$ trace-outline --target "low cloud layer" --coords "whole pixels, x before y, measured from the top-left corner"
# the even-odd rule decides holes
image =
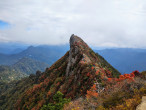
[[[10,24],[10,28],[4,29],[0,29],[0,42],[9,42],[9,41],[13,42],[17,41],[18,42],[22,42],[32,44],[46,44],[55,45],[64,44],[68,43],[70,36],[74,33],[82,38],[88,43],[93,46],[104,47],[123,47],[142,48],[146,48],[146,30],[145,32],[146,26],[146,0],[76,0],[78,1],[72,0],[0,0],[0,20],[1,20]]]

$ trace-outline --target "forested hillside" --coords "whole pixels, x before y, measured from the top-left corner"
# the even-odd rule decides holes
[[[27,76],[31,74],[35,74],[37,70],[44,71],[48,66],[49,68],[49,65],[45,63],[33,60],[34,59],[27,58],[23,58],[21,59],[17,62],[14,64],[10,66],[3,66],[5,65],[0,66],[0,80],[5,82],[9,82],[13,80],[17,80]]]

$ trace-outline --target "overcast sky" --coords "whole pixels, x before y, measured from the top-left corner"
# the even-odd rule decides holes
[[[64,44],[68,43],[71,35],[72,34],[78,35],[80,37],[90,45],[100,47],[119,47],[146,48],[146,0],[0,0],[0,42],[22,42],[30,44],[48,44],[55,45]]]

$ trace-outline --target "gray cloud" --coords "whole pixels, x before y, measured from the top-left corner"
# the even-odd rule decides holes
[[[68,43],[69,38],[71,34],[75,34],[81,37],[88,43],[93,46],[112,47],[129,47],[146,48],[146,30],[145,32],[146,24],[146,1],[142,0],[93,0],[55,0],[13,0],[14,1],[6,0],[0,0],[0,20],[4,20],[11,24],[11,28],[3,30],[0,30],[0,40],[3,41],[3,39],[10,41],[17,41],[34,44],[49,44],[56,45]]]

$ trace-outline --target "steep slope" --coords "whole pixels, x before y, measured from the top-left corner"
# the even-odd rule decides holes
[[[24,57],[26,58],[23,58],[18,61],[18,62],[10,66],[0,66],[0,81],[9,82],[13,80],[17,80],[27,76],[31,74],[34,74],[37,70],[44,71],[46,67],[49,67],[49,65],[45,63],[40,62],[29,58]]]
[[[58,91],[60,91],[66,96],[64,97],[74,99],[86,94],[87,90],[89,90],[94,83],[97,82],[102,84],[102,82],[108,80],[109,77],[117,77],[121,74],[116,70],[109,64],[100,56],[99,55],[94,53],[84,41],[78,37],[74,35],[72,35],[70,39],[70,50],[61,58],[43,73],[38,77],[34,76],[36,78],[35,79],[25,91],[25,93],[23,89],[23,93],[18,91],[16,92],[22,95],[19,96],[21,97],[14,97],[17,95],[15,94],[11,96],[16,98],[14,99],[17,99],[17,102],[14,101],[12,97],[9,101],[11,104],[2,102],[1,107],[1,108],[6,109],[7,107],[24,110],[29,109],[33,109],[38,110],[45,104],[52,102],[52,98],[54,94]],[[7,97],[6,94],[2,97]],[[20,90],[21,92],[21,87]],[[15,107],[14,105],[15,102]]]

